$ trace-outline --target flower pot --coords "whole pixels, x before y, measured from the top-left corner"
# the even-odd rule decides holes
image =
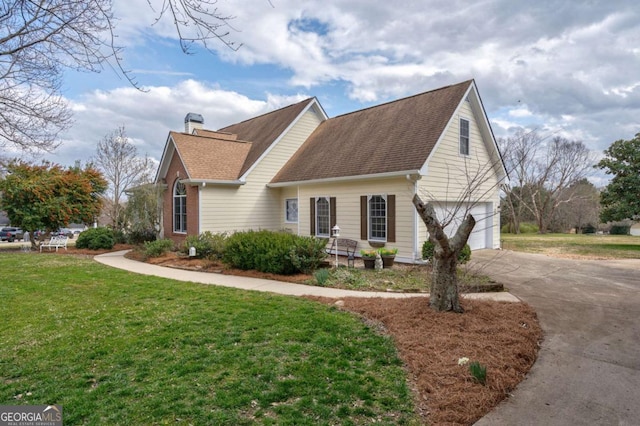
[[[374,269],[375,265],[375,258],[365,257],[361,258],[363,259],[365,269]]]
[[[389,268],[393,267],[395,258],[395,255],[385,255],[381,256],[383,263],[383,268]]]

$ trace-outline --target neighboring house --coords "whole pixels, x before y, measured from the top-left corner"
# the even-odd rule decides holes
[[[328,119],[317,99],[313,98],[215,131],[204,130],[202,116],[190,113],[185,119],[185,133],[169,132],[155,182],[165,187],[163,199],[163,235],[176,241],[207,231],[216,232],[256,229],[287,230],[296,234],[330,237],[332,226],[339,225],[341,237],[358,240],[360,249],[384,246],[398,248],[397,261],[412,262],[421,257],[421,248],[428,234],[411,201],[417,192],[423,200],[433,202],[442,221],[446,215],[452,223],[446,228],[451,234],[466,212],[471,212],[478,221],[469,240],[472,249],[499,248],[499,185],[507,176],[474,80],[472,80]]]

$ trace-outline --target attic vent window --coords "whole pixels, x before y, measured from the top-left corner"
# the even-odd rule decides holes
[[[468,156],[470,152],[469,125],[469,120],[464,119],[460,119],[459,131],[460,135],[459,136],[459,151],[461,155]]]

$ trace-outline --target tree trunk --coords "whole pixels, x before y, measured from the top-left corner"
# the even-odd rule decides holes
[[[453,311],[459,313],[464,312],[459,302],[457,272],[458,255],[466,244],[469,236],[475,225],[475,219],[470,214],[465,218],[452,238],[448,238],[436,216],[435,211],[429,203],[423,203],[419,196],[415,194],[412,201],[418,213],[429,231],[429,240],[434,244],[433,269],[432,283],[430,295],[430,308],[439,311]]]
[[[434,255],[432,282],[430,294],[430,307],[437,311],[450,311],[462,313],[463,309],[460,305],[459,301],[457,275],[457,253],[450,251],[447,255],[438,256]]]

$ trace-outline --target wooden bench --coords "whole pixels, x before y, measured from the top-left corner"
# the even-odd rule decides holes
[[[347,254],[348,264],[352,264],[355,258],[355,254],[357,247],[358,241],[354,240],[342,238],[333,238],[326,248],[326,252],[329,254],[335,254],[336,250],[336,239],[337,241],[337,247],[338,253],[341,251]]]
[[[56,247],[56,251],[58,251],[58,248],[63,247],[66,251],[67,249],[68,236],[54,236],[48,241],[42,242],[40,245],[40,252],[42,251],[43,247],[48,247],[50,252],[52,247]]]

